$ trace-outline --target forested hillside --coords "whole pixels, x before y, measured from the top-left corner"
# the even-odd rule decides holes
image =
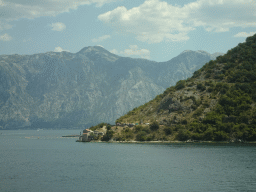
[[[234,48],[228,51],[225,55],[217,57],[217,60],[212,60],[204,65],[201,69],[195,71],[191,78],[177,82],[175,86],[168,88],[162,93],[149,102],[129,112],[115,121],[118,123],[139,123],[143,122],[143,124],[135,126],[132,130],[128,128],[116,134],[115,137],[118,140],[138,140],[142,141],[149,140],[179,140],[183,141],[187,140],[224,141],[256,141],[256,40],[256,35],[246,38],[246,42],[241,43]],[[150,125],[145,125],[145,123],[150,123]]]

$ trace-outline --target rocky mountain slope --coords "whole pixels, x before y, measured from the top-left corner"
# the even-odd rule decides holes
[[[115,121],[121,124],[138,123],[144,122],[144,125],[135,126],[132,131],[130,127],[115,134],[115,140],[137,140],[141,141],[162,140],[180,140],[184,141],[189,140],[224,141],[256,141],[256,46],[256,35],[247,38],[245,43],[241,43],[237,46],[215,60],[207,63],[200,69],[194,72],[193,76],[185,80],[178,81],[175,86],[168,88],[162,93],[149,102],[129,112]],[[151,124],[147,127],[145,123]]]
[[[0,55],[0,129],[43,128],[54,128],[86,126],[92,125],[102,122],[114,123],[115,119],[119,117],[135,107],[149,101],[162,92],[168,87],[175,84],[178,80],[185,79],[191,76],[195,70],[207,62],[216,57],[219,53],[214,55],[201,51],[187,51],[167,62],[156,62],[143,59],[135,59],[117,56],[98,46],[86,47],[77,53],[61,52],[49,52],[40,54],[28,55]]]

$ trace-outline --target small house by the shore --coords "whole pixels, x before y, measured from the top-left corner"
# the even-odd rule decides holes
[[[92,140],[93,138],[93,134],[96,136],[100,136],[98,135],[102,136],[105,134],[102,132],[96,131],[98,130],[93,131],[89,129],[84,129],[83,132],[82,136],[81,134],[78,141],[83,142],[88,142]]]

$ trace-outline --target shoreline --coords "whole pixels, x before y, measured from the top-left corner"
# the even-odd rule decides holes
[[[184,141],[90,141],[88,142],[83,142],[84,143],[122,143],[141,144],[162,144],[160,143],[167,144],[179,144],[183,143],[192,144],[204,143],[217,144],[256,144],[256,141],[250,142],[236,142],[220,141],[195,141],[197,142],[189,141],[190,142]],[[82,142],[77,140],[76,142]]]

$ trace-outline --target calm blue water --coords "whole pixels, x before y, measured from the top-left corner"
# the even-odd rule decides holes
[[[62,135],[79,134],[80,130],[49,130],[35,131],[28,130],[24,131],[0,131],[0,191],[7,191],[28,192],[32,191],[47,192],[94,191],[101,192],[140,191],[138,192],[151,191],[177,191],[181,192],[186,191],[219,191],[231,191],[256,191],[256,145],[252,145],[207,144],[129,144],[107,143],[81,143],[75,142],[76,138],[61,138]]]

